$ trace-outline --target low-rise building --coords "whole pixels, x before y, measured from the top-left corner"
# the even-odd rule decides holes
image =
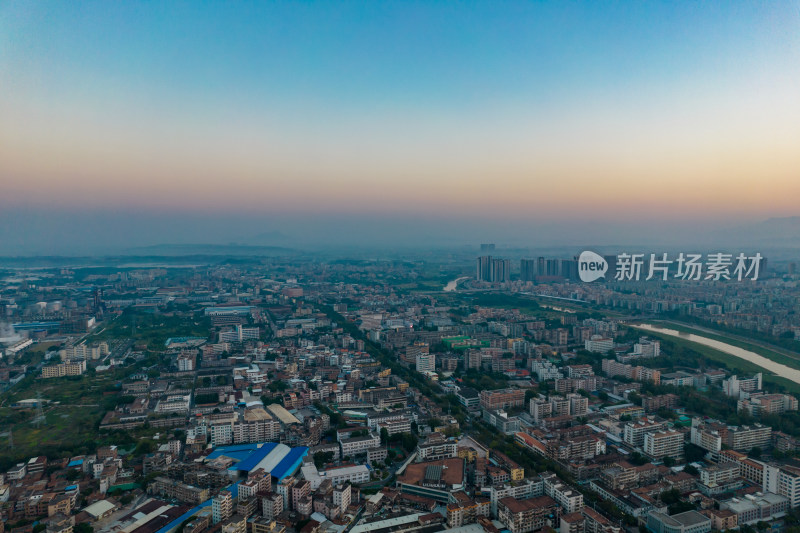
[[[696,511],[688,511],[670,516],[664,513],[653,511],[647,514],[647,528],[654,533],[710,533],[711,529],[711,519],[708,517]]]
[[[449,439],[440,433],[434,432],[428,436],[424,442],[419,444],[417,448],[417,461],[437,460],[456,457],[458,453],[458,445],[456,439]]]
[[[720,502],[720,509],[725,509],[729,510],[735,514],[737,518],[737,523],[740,527],[745,524],[754,524],[761,521],[767,522],[784,516],[790,510],[790,502],[788,498],[784,496],[767,492],[769,493],[764,493],[748,494],[740,498],[734,498]]]

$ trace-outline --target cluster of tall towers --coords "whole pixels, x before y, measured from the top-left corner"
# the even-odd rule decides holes
[[[577,258],[567,259],[557,259],[541,257],[533,259],[522,259],[520,263],[520,281],[533,281],[558,278],[570,280],[579,280]],[[511,277],[511,260],[507,259],[496,258],[489,255],[477,257],[476,268],[476,279],[480,281],[499,283],[510,281]],[[616,258],[611,256],[607,260],[612,261]]]
[[[489,255],[478,257],[477,262],[476,279],[480,281],[493,282],[500,283],[510,281],[511,265],[511,261],[507,259],[494,258]]]
[[[551,278],[557,277],[574,280],[578,278],[578,263],[576,259],[552,259],[543,257],[539,257],[535,259],[522,259],[520,265],[520,279],[523,281],[534,281],[538,278],[546,277]]]

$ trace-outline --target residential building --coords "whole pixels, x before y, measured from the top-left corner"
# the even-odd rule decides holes
[[[83,374],[86,370],[86,359],[71,361],[67,360],[59,364],[46,366],[42,367],[41,376],[45,379],[68,376],[78,376]]]
[[[765,465],[764,474],[763,490],[767,492],[777,494],[786,497],[791,508],[795,508],[800,507],[800,468],[787,465]]]
[[[480,404],[482,408],[490,410],[505,409],[512,407],[524,406],[525,391],[521,389],[502,389],[500,390],[485,390],[480,392]]]
[[[456,440],[447,438],[439,432],[434,432],[426,438],[426,440],[418,445],[417,450],[417,461],[439,460],[443,459],[456,457],[458,453],[458,445]]]
[[[751,393],[759,391],[762,389],[762,373],[756,373],[752,378],[740,379],[735,375],[723,381],[723,390],[728,396],[739,399],[743,393]]]
[[[752,416],[757,417],[764,415],[777,414],[781,414],[790,411],[798,411],[798,400],[794,396],[786,394],[770,394],[757,393],[750,394],[748,398],[738,400],[737,405],[737,410],[746,412]]]
[[[332,497],[333,495],[333,503],[340,509],[340,514],[344,514],[349,506],[351,501],[351,485],[348,483],[336,486],[333,490]]]
[[[283,511],[284,509],[284,499],[279,493],[269,492],[261,498],[262,506],[262,514],[265,519],[270,520],[276,520]]]
[[[229,490],[224,490],[212,499],[212,523],[217,524],[231,517],[233,512],[233,499],[232,494]]]
[[[471,499],[463,492],[457,492],[453,494],[454,503],[447,504],[447,524],[449,528],[458,528],[475,522],[481,517],[490,517],[490,503],[488,499],[479,497],[475,499]]]
[[[590,339],[585,341],[585,348],[587,351],[599,353],[606,353],[614,348],[614,340],[608,337],[604,337],[600,335],[593,335]]]
[[[545,496],[521,500],[508,496],[498,501],[498,520],[506,526],[511,533],[526,533],[540,530],[547,526],[551,527],[560,525],[561,508],[551,497]]]
[[[690,442],[693,444],[711,452],[720,452],[723,442],[721,431],[726,433],[726,428],[718,424],[706,423],[703,419],[697,418],[693,418],[690,433]]]
[[[583,494],[565,484],[554,474],[554,473],[549,472],[542,474],[544,494],[550,497],[563,509],[565,513],[574,513],[578,512],[583,508],[584,504]]]
[[[150,483],[147,488],[148,493],[192,504],[197,505],[205,501],[209,498],[209,493],[208,489],[195,486],[185,483],[163,476],[159,476]]]
[[[510,416],[503,409],[495,410],[483,409],[483,420],[502,433],[507,434],[512,434],[518,432],[520,428],[520,422],[518,417]]]
[[[380,435],[371,433],[369,435],[361,437],[354,437],[340,440],[342,458],[343,457],[351,457],[362,453],[366,453],[367,449],[380,447]]]
[[[684,435],[678,431],[672,430],[662,430],[644,434],[643,450],[648,456],[654,459],[662,459],[665,457],[671,457],[675,458],[683,456],[684,440]]]
[[[467,387],[463,387],[455,394],[461,404],[468,410],[478,409],[480,406],[480,396],[477,390]]]
[[[727,433],[723,442],[732,449],[738,451],[748,451],[755,448],[767,449],[771,447],[772,441],[772,431],[771,427],[756,423],[751,426],[734,426],[728,427]]]
[[[585,531],[586,518],[581,512],[562,515],[560,521],[560,526],[558,529],[559,533],[584,533]]]
[[[416,368],[417,372],[435,372],[435,354],[429,353],[423,353],[421,352],[416,355]]]
[[[643,447],[645,434],[657,431],[666,427],[665,421],[657,421],[651,418],[649,419],[643,419],[631,422],[627,422],[624,427],[623,436],[623,441],[633,447]]]

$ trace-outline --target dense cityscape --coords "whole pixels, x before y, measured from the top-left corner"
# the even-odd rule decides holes
[[[225,533],[411,531],[610,533],[642,531],[679,533],[800,527],[799,382],[729,353],[668,333],[670,327],[722,339],[797,369],[800,358],[790,355],[800,341],[794,264],[772,264],[758,281],[588,282],[576,280],[576,259],[543,258],[518,262],[484,256],[470,260],[462,255],[422,260],[319,260],[275,257],[215,261],[203,266],[5,268],[2,279],[2,315],[0,496],[3,530],[18,533],[221,531]],[[499,253],[490,244],[478,252]],[[741,342],[743,331],[757,341]]]
[[[441,1],[0,0],[0,533],[800,533],[800,11],[797,0],[671,2]]]

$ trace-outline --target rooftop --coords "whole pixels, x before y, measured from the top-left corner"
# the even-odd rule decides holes
[[[680,513],[670,516],[663,513],[652,513],[658,515],[661,521],[667,524],[677,527],[681,526],[686,527],[694,526],[711,520],[708,517],[696,511],[685,511],[687,512]]]
[[[116,508],[116,506],[112,503],[107,500],[100,500],[90,505],[84,509],[84,511],[96,518]]]
[[[282,406],[275,404],[271,404],[267,406],[268,410],[280,420],[280,422],[286,425],[293,424],[298,424],[300,423],[298,419]]]
[[[402,475],[398,477],[398,482],[413,485],[420,485],[428,476],[427,474],[436,471],[439,475],[438,479],[448,485],[458,485],[463,483],[464,475],[464,460],[460,458],[451,458],[447,459],[410,464]],[[427,470],[431,467],[438,467],[431,470]]]
[[[498,500],[501,503],[513,513],[519,513],[529,511],[535,509],[539,509],[551,507],[555,507],[557,504],[551,497],[547,496],[518,500],[512,496],[508,496]]]

